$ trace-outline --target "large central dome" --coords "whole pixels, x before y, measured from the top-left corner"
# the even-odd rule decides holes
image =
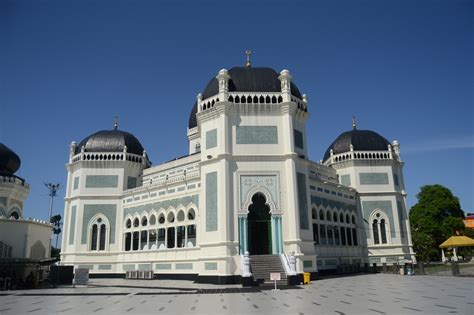
[[[230,76],[228,87],[230,92],[281,92],[281,83],[278,78],[279,74],[271,68],[265,67],[234,67],[227,71]],[[218,94],[219,90],[217,78],[212,78],[207,85],[202,95],[203,100]],[[195,102],[194,106],[193,106],[188,125],[189,129],[196,127],[197,125],[196,115],[197,111],[197,102]],[[302,98],[299,90],[293,82],[291,84],[291,94],[296,97]]]

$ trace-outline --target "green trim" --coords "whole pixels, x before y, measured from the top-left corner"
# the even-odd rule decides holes
[[[217,129],[212,129],[214,130],[207,131],[206,134],[206,149],[210,149],[216,147],[217,145]]]
[[[205,265],[205,270],[216,270],[218,269],[218,265],[217,262],[206,262]]]
[[[74,177],[73,186],[73,190],[75,190],[79,188],[79,177]]]
[[[175,265],[175,269],[182,270],[188,270],[193,269],[193,264],[191,263],[176,263]]]
[[[71,212],[69,230],[69,238],[68,243],[69,245],[73,245],[74,243],[75,234],[76,222],[76,216],[77,206],[72,206],[71,208]]]
[[[98,265],[98,270],[110,270],[112,269],[112,265],[108,264],[109,265]]]
[[[206,232],[217,231],[218,227],[218,211],[217,207],[218,199],[217,176],[217,172],[206,173]]]
[[[302,149],[304,149],[304,145],[303,134],[301,131],[294,129],[294,139],[295,147]]]
[[[385,185],[389,184],[388,178],[388,174],[386,173],[359,173],[359,178],[361,186],[362,185]]]
[[[172,268],[171,264],[167,263],[169,264],[156,264],[155,266],[157,270],[171,270]]]
[[[87,175],[86,178],[86,183],[85,187],[88,188],[117,188],[118,186],[118,175]]]
[[[300,229],[307,230],[309,229],[308,206],[307,200],[307,196],[306,175],[302,173],[297,173],[297,185],[298,193],[299,213],[300,225]]]
[[[277,126],[236,126],[236,144],[278,144],[278,133]]]

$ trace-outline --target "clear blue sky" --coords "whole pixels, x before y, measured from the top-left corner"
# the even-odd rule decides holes
[[[21,155],[22,167],[18,174],[32,184],[24,215],[47,218],[48,200],[44,181],[66,183],[66,168],[70,141],[77,141],[98,130],[112,128],[114,114],[119,116],[120,128],[131,132],[139,138],[155,165],[187,153],[186,127],[190,111],[196,96],[219,69],[245,65],[244,49],[251,49],[253,66],[269,66],[276,70],[289,69],[301,92],[308,94],[310,118],[307,123],[309,158],[319,160],[330,143],[342,132],[351,129],[351,114],[356,114],[359,129],[373,129],[391,140],[397,139],[401,145],[409,207],[416,202],[415,196],[421,185],[437,183],[447,186],[459,197],[464,211],[474,211],[473,49],[474,27],[473,1],[254,1],[42,1],[0,0],[0,140]],[[53,210],[62,214],[64,189]]]

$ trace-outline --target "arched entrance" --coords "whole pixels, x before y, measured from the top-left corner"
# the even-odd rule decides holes
[[[252,203],[249,207],[249,212],[247,217],[248,225],[248,250],[251,255],[258,255],[271,254],[272,252],[271,216],[269,207],[266,203],[266,197],[261,193],[256,193],[252,198]]]

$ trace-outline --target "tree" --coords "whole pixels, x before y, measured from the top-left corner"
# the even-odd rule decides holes
[[[58,248],[58,239],[59,235],[61,232],[62,231],[60,227],[62,223],[61,221],[62,219],[61,215],[57,214],[59,215],[55,215],[50,218],[50,223],[52,223],[54,225],[53,232],[56,236],[56,243],[55,247]]]
[[[464,213],[461,209],[459,199],[447,188],[441,185],[427,185],[421,187],[421,191],[417,194],[418,202],[411,208],[409,216],[410,220],[414,248],[420,260],[425,261],[439,257],[439,253],[438,246],[449,237],[456,234],[458,232],[462,234],[465,228],[463,223]],[[429,236],[434,241],[430,244],[427,239]]]

